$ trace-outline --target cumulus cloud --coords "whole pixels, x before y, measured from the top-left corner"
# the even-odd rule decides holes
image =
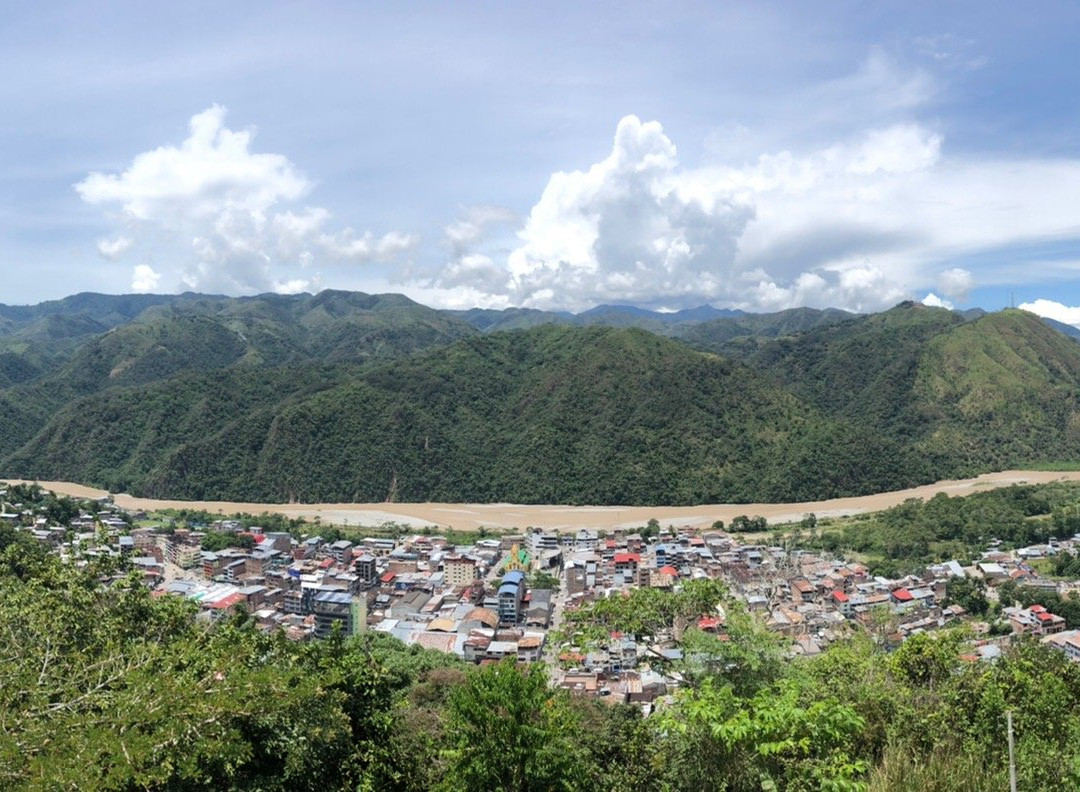
[[[395,231],[380,235],[331,228],[332,214],[322,207],[291,208],[310,193],[312,184],[285,155],[252,151],[253,130],[232,131],[225,126],[226,109],[216,105],[191,117],[187,137],[179,146],[167,145],[139,154],[122,173],[92,173],[74,187],[84,202],[105,208],[110,218],[123,225],[125,235],[99,242],[99,253],[115,259],[134,244],[133,236],[150,238],[159,260],[170,266],[179,282],[190,288],[236,293],[270,290],[292,290],[318,281],[314,277],[296,278],[296,271],[314,266],[386,262],[413,248],[415,237]]]
[[[583,307],[611,301],[682,305],[709,299],[743,307],[775,309],[801,304],[838,304],[860,310],[908,297],[908,288],[866,258],[867,246],[851,250],[849,258],[789,263],[786,258],[806,256],[807,228],[798,228],[792,249],[784,253],[773,234],[760,239],[750,232],[764,216],[774,231],[791,220],[774,216],[771,202],[814,200],[814,193],[833,188],[829,179],[872,180],[925,169],[939,157],[940,137],[907,126],[880,131],[850,145],[838,145],[801,160],[789,153],[763,157],[746,168],[685,169],[680,165],[676,148],[659,123],[628,116],[619,122],[610,155],[586,170],[554,173],[503,260],[476,252],[469,246],[480,235],[477,222],[459,222],[447,230],[456,255],[428,285],[438,288],[474,287],[495,299],[539,307]],[[835,220],[815,227],[815,245],[842,249],[852,234]],[[830,224],[837,229],[833,243],[826,239]]]
[[[554,173],[505,252],[477,249],[476,240],[485,236],[479,223],[462,220],[446,229],[451,258],[433,277],[415,279],[435,292],[467,288],[484,296],[482,303],[577,309],[612,301],[680,307],[705,301],[754,310],[776,310],[801,305],[836,306],[858,311],[878,310],[933,287],[932,298],[942,305],[965,301],[978,275],[948,262],[1010,246],[1080,236],[1080,218],[1071,209],[1080,193],[1080,160],[1002,160],[949,155],[942,134],[917,123],[893,123],[814,150],[769,152],[744,163],[684,167],[674,144],[659,123],[628,116],[618,122],[610,154],[587,169]],[[994,280],[984,268],[977,279]]]
[[[131,288],[134,292],[141,293],[151,292],[157,288],[159,284],[161,276],[151,266],[144,264],[134,266],[131,284]]]
[[[974,277],[970,271],[962,268],[951,268],[940,273],[937,279],[937,286],[942,293],[948,297],[961,301],[965,300],[975,284]]]
[[[98,240],[97,245],[97,250],[102,257],[110,261],[116,261],[133,246],[133,241],[129,238],[122,236],[118,236],[112,239],[107,238]]]
[[[945,308],[949,310],[953,310],[954,306],[951,302],[936,295],[932,292],[930,292],[920,301],[926,306]]]
[[[1074,306],[1068,306],[1056,301],[1040,298],[1032,302],[1022,303],[1019,308],[1034,313],[1039,316],[1051,319],[1080,328],[1080,307]]]

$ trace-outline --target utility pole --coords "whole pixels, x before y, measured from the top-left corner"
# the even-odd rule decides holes
[[[1007,734],[1009,758],[1009,770],[1010,792],[1017,792],[1016,768],[1015,764],[1014,743],[1012,715],[1012,710],[1006,710],[1007,730]]]

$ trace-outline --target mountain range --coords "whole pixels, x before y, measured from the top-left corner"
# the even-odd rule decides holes
[[[601,306],[578,315],[526,309],[439,311],[398,296],[326,291],[313,295],[78,295],[33,306],[0,306],[0,475],[69,480],[156,497],[261,501],[493,501],[612,504],[657,504],[806,500],[886,490],[1007,467],[1080,459],[1080,349],[1075,332],[1019,310],[955,312],[906,302],[876,315],[803,308],[762,315],[703,307],[666,314],[623,306]]]

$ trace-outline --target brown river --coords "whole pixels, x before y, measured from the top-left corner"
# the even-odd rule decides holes
[[[820,517],[843,516],[888,508],[913,497],[927,499],[938,493],[961,496],[988,489],[1013,484],[1080,480],[1080,472],[1014,470],[991,473],[965,480],[948,480],[909,489],[870,495],[802,503],[716,504],[692,506],[581,506],[447,503],[353,503],[285,504],[166,500],[142,498],[123,494],[114,495],[115,503],[124,509],[149,511],[168,508],[189,508],[224,514],[277,512],[292,518],[320,519],[324,523],[353,526],[375,526],[391,521],[415,527],[434,526],[459,530],[474,530],[483,526],[496,529],[533,527],[569,531],[581,528],[606,529],[641,526],[654,517],[664,526],[708,526],[718,519],[728,523],[737,515],[763,516],[773,523],[794,522],[810,511]],[[105,496],[105,491],[73,483],[41,481],[42,486],[55,492],[80,497]]]

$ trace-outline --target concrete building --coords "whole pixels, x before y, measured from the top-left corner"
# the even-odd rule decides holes
[[[352,614],[352,596],[342,591],[325,591],[320,593],[314,598],[313,607],[315,618],[314,632],[317,638],[325,638],[331,635],[335,623],[341,625],[341,631],[343,635],[349,635],[353,633]]]
[[[445,584],[456,587],[472,585],[479,576],[479,572],[476,560],[468,557],[451,556],[446,558],[444,564]]]
[[[500,624],[515,625],[521,620],[522,608],[525,592],[524,573],[515,570],[506,574],[498,592],[498,612]]]

